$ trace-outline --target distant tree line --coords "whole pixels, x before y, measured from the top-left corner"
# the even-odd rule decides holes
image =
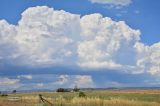
[[[71,92],[71,91],[75,92],[79,92],[81,90],[76,86],[72,89],[59,88],[55,91],[58,92]]]
[[[74,88],[70,90],[71,89],[59,88],[55,91],[58,92],[71,92],[71,91],[75,92],[79,92],[79,95],[77,96],[82,97],[86,97],[86,94],[84,92],[80,91],[80,90],[76,85]]]
[[[55,91],[58,92],[71,92],[67,89],[63,88],[59,88]]]

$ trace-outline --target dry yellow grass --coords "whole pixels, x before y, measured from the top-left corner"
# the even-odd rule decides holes
[[[117,90],[110,90],[108,91],[99,91],[89,92],[85,92],[87,96],[86,98],[80,98],[78,97],[78,93],[52,93],[54,92],[48,93],[50,92],[45,93],[41,93],[44,97],[47,100],[54,104],[54,106],[160,106],[160,91],[158,90]],[[0,97],[0,106],[48,106],[50,105],[40,103],[38,93],[29,93],[25,94],[18,94],[14,95],[12,94],[8,96],[17,96],[22,97],[22,100],[18,101],[11,101],[7,100],[7,97]]]
[[[119,98],[113,98],[109,100],[104,100],[97,98],[74,98],[71,102],[70,106],[160,106],[160,105],[159,103],[151,102],[143,102],[131,100],[126,100]]]
[[[155,102],[147,102],[141,101],[129,100],[118,98],[112,98],[109,100],[105,100],[98,98],[80,98],[76,97],[71,100],[66,100],[63,98],[60,97],[55,100],[54,100],[51,98],[46,98],[47,100],[52,102],[53,104],[54,102],[54,106],[160,106],[160,104]],[[23,97],[23,100],[21,101],[16,101],[16,102],[5,100],[7,99],[0,99],[0,106],[38,106],[39,102],[39,101],[38,97]],[[43,105],[40,106],[50,106],[45,104]]]

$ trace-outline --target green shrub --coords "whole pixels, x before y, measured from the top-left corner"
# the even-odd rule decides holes
[[[86,97],[86,94],[83,92],[79,92],[79,97]]]
[[[7,94],[1,94],[0,96],[3,97],[5,97],[9,95]]]

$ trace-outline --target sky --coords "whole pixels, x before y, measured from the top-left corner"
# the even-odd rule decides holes
[[[160,16],[159,12],[160,6],[160,0],[89,0],[1,0],[0,3],[0,90],[4,91],[7,90],[27,90],[46,89],[53,90],[61,87],[68,88],[72,88],[76,85],[83,88],[99,88],[116,87],[120,88],[125,87],[160,87],[160,20],[159,22]]]

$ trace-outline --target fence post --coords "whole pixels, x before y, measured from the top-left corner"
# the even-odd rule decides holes
[[[53,104],[47,100],[43,98],[41,94],[39,94],[40,104],[41,102],[45,103],[45,102],[49,104],[51,106],[53,106]]]

